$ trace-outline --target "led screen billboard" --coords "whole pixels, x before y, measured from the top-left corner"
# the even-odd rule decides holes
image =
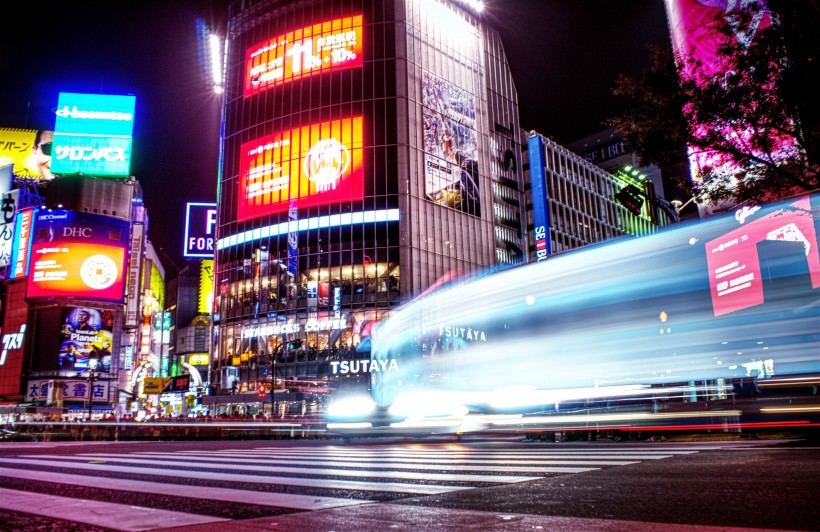
[[[130,96],[60,93],[57,107],[51,168],[53,173],[82,173],[90,175],[117,176],[127,176],[130,172],[130,166],[135,105],[135,96]]]
[[[58,364],[60,370],[74,370],[81,371],[89,368],[89,359],[96,358],[98,362],[97,371],[110,372],[113,340],[114,311],[89,307],[69,307],[64,309],[63,320],[60,332],[61,337]]]
[[[317,73],[362,66],[362,15],[331,20],[301,28],[259,43],[246,50],[246,70],[244,92],[246,98],[275,86]]]
[[[39,211],[35,218],[30,271],[27,283],[27,298],[70,297],[121,303],[124,295],[124,277],[123,270],[129,234],[129,225],[127,221],[99,215],[61,210]]]
[[[266,214],[288,211],[291,200],[295,200],[298,208],[359,200],[363,199],[363,122],[360,116],[314,124],[273,134],[242,145],[240,157],[240,191],[238,201],[238,220],[242,221]]]
[[[478,158],[475,99],[471,93],[425,71],[422,82],[423,102],[423,137],[425,156],[424,176],[426,197],[438,204],[480,215],[478,176]]]
[[[748,221],[759,208],[747,207],[737,211],[736,217],[741,224],[739,228],[707,243],[706,248],[711,293],[715,315],[718,316],[764,303],[764,276],[759,249],[760,243],[768,241],[792,242],[805,253],[812,286],[820,288],[820,259],[817,252],[817,236],[809,198],[805,197],[795,201],[787,207],[761,218]]]

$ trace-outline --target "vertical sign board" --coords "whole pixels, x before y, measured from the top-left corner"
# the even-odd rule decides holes
[[[34,218],[38,210],[34,208],[25,208],[19,210],[17,216],[10,260],[10,265],[9,278],[21,278],[27,276],[30,261],[31,241],[31,232]]]
[[[185,257],[214,258],[215,229],[217,218],[217,205],[213,203],[187,203],[186,219],[185,224],[184,247],[183,253]]]
[[[530,174],[533,209],[534,234],[536,258],[538,262],[546,259],[551,253],[549,225],[549,216],[547,195],[545,179],[545,151],[542,139],[539,135],[534,135],[528,138],[528,148],[530,164]]]
[[[15,221],[17,211],[19,192],[19,188],[8,192],[0,193],[0,268],[7,268],[11,262],[11,256],[13,248]]]
[[[198,313],[203,314],[211,314],[213,305],[214,287],[214,273],[213,271],[214,263],[213,259],[205,259],[201,261],[198,306]]]
[[[130,165],[135,105],[135,96],[60,93],[56,113],[54,140],[52,154],[51,171],[55,173],[79,173],[102,176],[126,176],[130,174]]]
[[[124,326],[129,329],[136,328],[139,324],[139,310],[138,306],[139,302],[138,292],[140,288],[140,276],[143,254],[143,246],[145,230],[144,224],[132,224],[132,231],[128,265],[128,271],[125,321]]]

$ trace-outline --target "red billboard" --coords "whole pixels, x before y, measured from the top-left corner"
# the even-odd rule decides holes
[[[67,211],[42,211],[36,215],[31,256],[30,274],[27,280],[27,298],[70,297],[121,303],[124,297],[124,277],[123,272],[128,244],[129,226],[128,222],[104,216]]]
[[[312,74],[362,66],[362,15],[357,15],[323,22],[292,31],[261,42],[247,49],[246,54],[246,70],[244,92],[246,98],[268,89]]]
[[[363,175],[362,116],[314,124],[273,134],[242,145],[240,159],[240,192],[238,200],[238,220],[242,221],[267,214],[287,211],[291,200],[295,201],[299,208],[359,200],[363,199]]]
[[[764,303],[763,277],[757,244],[766,241],[788,241],[802,244],[805,251],[813,288],[820,287],[820,262],[817,251],[817,240],[809,197],[804,197],[769,215],[749,222],[744,220],[756,212],[756,207],[746,207],[737,211],[736,217],[741,224],[739,228],[711,241],[706,244],[707,260],[714,313],[718,316]]]

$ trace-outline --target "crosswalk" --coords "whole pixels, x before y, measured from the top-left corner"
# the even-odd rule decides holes
[[[123,453],[90,451],[77,454],[20,454],[0,457],[0,509],[123,531],[151,530],[176,526],[198,526],[231,520],[396,501],[401,498],[424,496],[529,482],[551,476],[578,474],[603,468],[623,466],[699,452],[700,448],[665,446],[659,449],[647,446],[575,447],[516,447],[492,448],[462,444],[281,446],[260,444],[256,447],[209,450],[181,449],[173,452],[145,451]]]

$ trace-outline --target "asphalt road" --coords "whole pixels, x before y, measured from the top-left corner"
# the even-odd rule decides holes
[[[48,444],[0,444],[0,461],[33,460],[31,465],[0,462],[0,491],[0,500],[11,494],[56,498],[47,504],[63,505],[59,518],[0,508],[0,530],[136,530],[134,522],[101,526],[68,522],[82,517],[94,500],[102,519],[109,512],[105,504],[150,506],[158,518],[164,510],[183,510],[208,517],[203,522],[168,528],[173,521],[141,530],[265,530],[359,532],[374,530],[720,530],[743,529],[820,530],[820,447],[809,441],[754,440],[702,442],[579,442],[544,443],[475,439],[333,441],[111,442]],[[262,495],[303,497],[342,502],[309,509],[281,508],[249,500],[234,504],[216,494],[209,501],[208,490],[225,489],[231,474],[243,474],[269,458],[252,458],[261,448],[295,466],[304,461],[305,471],[253,471],[273,487],[262,486],[258,477],[240,477],[229,486]],[[103,469],[134,454],[141,457],[147,453],[160,457],[215,456],[221,470],[199,464],[178,465],[175,474],[166,469],[119,474]],[[59,460],[74,462],[81,453],[95,454],[75,462],[92,470],[85,474],[111,477],[115,487],[110,491],[64,484],[57,475],[78,472],[61,466]],[[138,495],[125,483],[144,481],[174,482],[173,493],[163,495],[151,487]],[[499,482],[461,482],[436,476],[461,472],[495,476]],[[382,492],[380,482],[404,481],[420,493],[408,493],[406,488]],[[550,469],[526,460],[554,458],[567,468]],[[321,470],[344,459],[347,472]],[[42,472],[53,476],[35,480],[21,480],[13,475],[38,475]],[[190,470],[191,480],[174,480],[164,477]],[[349,489],[340,484],[366,482],[372,477],[372,486]],[[507,474],[526,475],[526,480],[501,481]],[[45,459],[59,462],[46,466],[33,463]],[[196,487],[202,494],[193,495],[188,485]],[[276,481],[276,475],[285,475],[289,480]],[[389,466],[397,459],[404,465]],[[301,485],[278,485],[292,481]]]

